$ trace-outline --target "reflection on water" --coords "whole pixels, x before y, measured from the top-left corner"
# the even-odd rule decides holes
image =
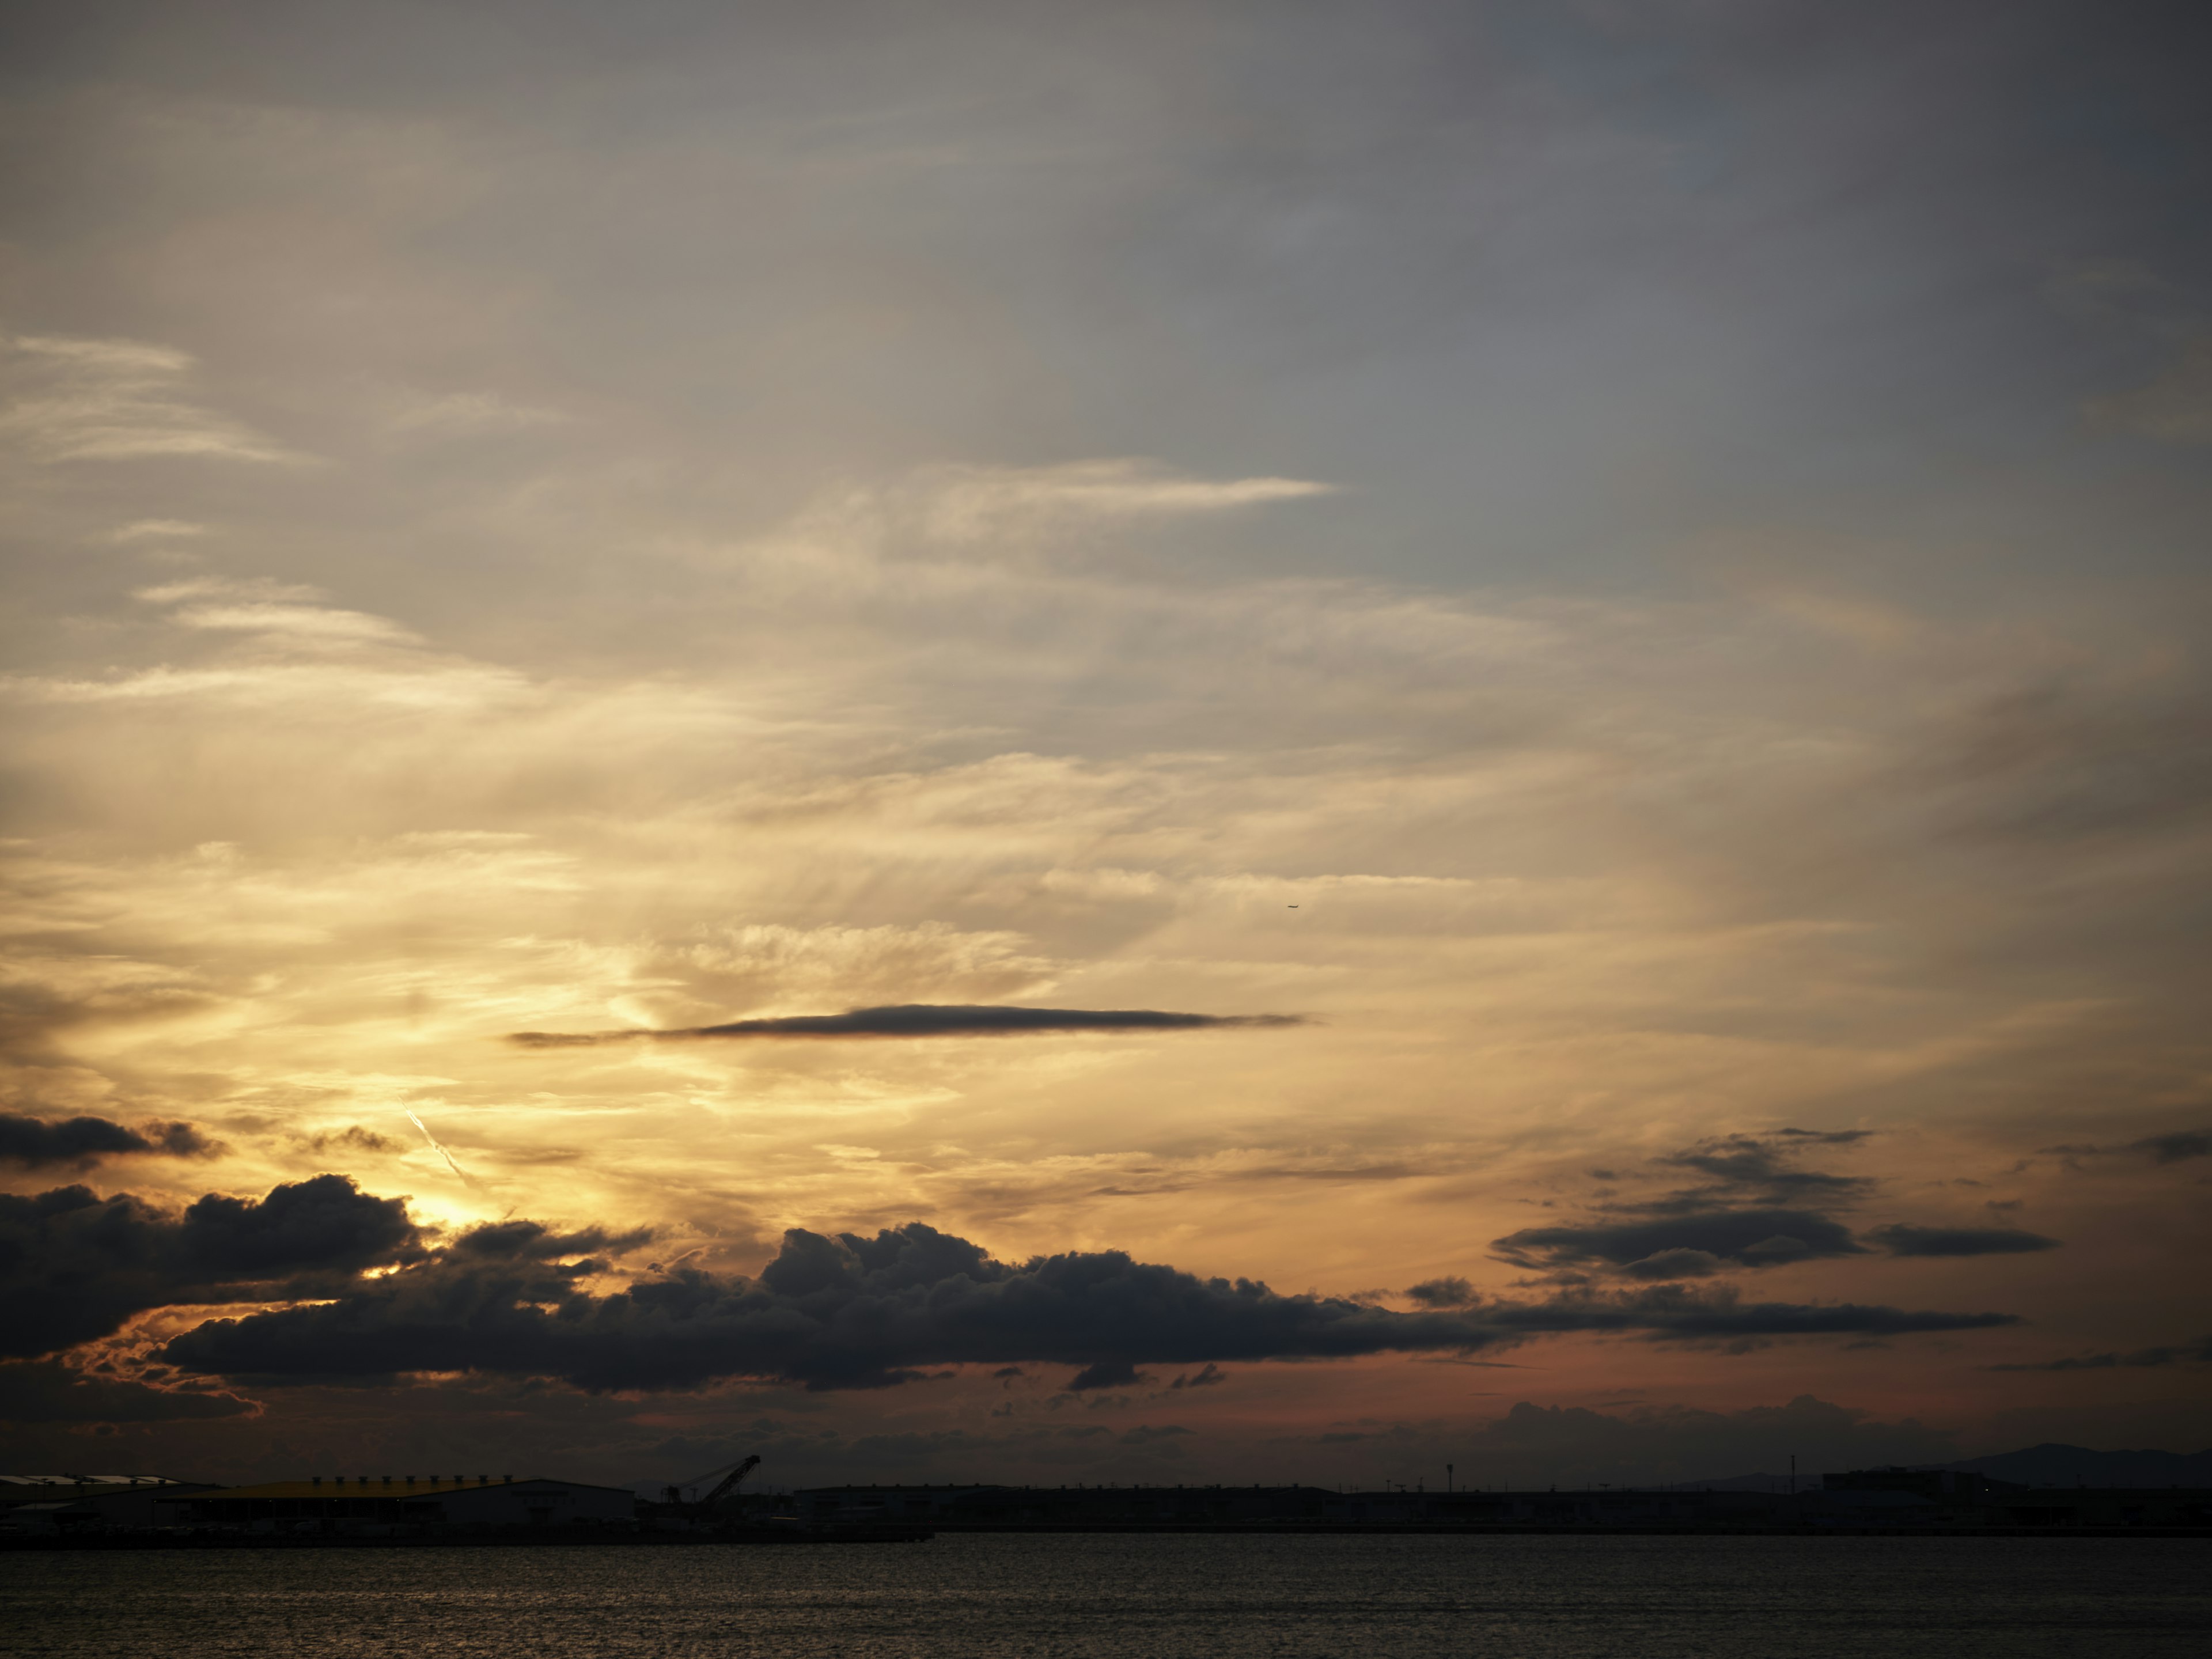
[[[950,1534],[922,1545],[735,1548],[521,1547],[33,1553],[0,1557],[0,1647],[24,1655],[285,1654],[665,1656],[1498,1656],[1499,1659],[1595,1659],[1595,1656],[2199,1656],[2212,1619],[2212,1541],[2189,1540],[1420,1536],[1408,1538]]]

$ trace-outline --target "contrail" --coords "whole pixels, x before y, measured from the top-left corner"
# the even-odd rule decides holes
[[[422,1133],[428,1145],[445,1162],[454,1175],[465,1184],[474,1185],[472,1181],[459,1166],[447,1151],[435,1138],[416,1114],[410,1109],[402,1108],[404,1114]]]

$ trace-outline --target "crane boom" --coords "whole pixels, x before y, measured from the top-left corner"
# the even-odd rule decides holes
[[[750,1455],[734,1466],[702,1502],[702,1508],[711,1510],[726,1494],[738,1485],[761,1462],[758,1455]]]
[[[750,1455],[732,1465],[718,1466],[690,1481],[664,1488],[664,1501],[667,1504],[685,1512],[700,1515],[710,1512],[717,1503],[757,1467],[761,1460],[758,1455]],[[684,1498],[684,1492],[696,1489],[716,1474],[722,1474],[722,1480],[702,1499],[690,1502]]]

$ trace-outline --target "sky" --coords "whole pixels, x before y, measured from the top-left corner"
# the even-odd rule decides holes
[[[2170,4],[1372,0],[1372,3],[30,3],[0,20],[0,842],[9,895],[0,1030],[0,1434],[10,1465],[227,1479],[421,1467],[672,1480],[755,1450],[765,1480],[1310,1481],[1655,1481],[1960,1458],[2046,1441],[2191,1451],[2212,1441],[2212,1044],[2203,1014],[2212,903],[2212,149],[2202,9]]]

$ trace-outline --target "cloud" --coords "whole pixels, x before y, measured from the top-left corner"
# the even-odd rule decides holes
[[[258,579],[201,576],[135,589],[133,597],[146,603],[176,606],[167,619],[176,625],[203,631],[241,633],[311,647],[420,644],[420,637],[386,618],[364,612],[313,603],[325,597],[317,587]]]
[[[194,364],[186,353],[137,341],[44,336],[0,339],[0,358],[21,391],[0,414],[0,435],[15,435],[32,456],[51,463],[185,457],[263,463],[295,461],[300,458],[248,427],[187,400],[179,389]]]
[[[441,438],[515,430],[560,423],[568,418],[556,410],[516,401],[495,392],[457,392],[412,398],[388,419],[388,428],[396,432],[420,432]]]
[[[1193,1389],[1221,1385],[1227,1381],[1227,1374],[1220,1370],[1215,1364],[1208,1362],[1198,1372],[1179,1374],[1170,1385],[1170,1390]]]
[[[616,1234],[597,1226],[564,1233],[525,1218],[482,1224],[462,1232],[447,1248],[449,1255],[462,1261],[556,1262],[568,1257],[623,1255],[651,1241],[655,1235],[651,1228],[636,1228]]]
[[[1710,1251],[1686,1247],[1666,1249],[1622,1267],[1620,1270],[1628,1277],[1647,1280],[1676,1280],[1711,1277],[1730,1264]],[[1771,1265],[1774,1261],[1790,1258],[1769,1255],[1753,1261],[1751,1265]]]
[[[119,544],[128,544],[143,540],[161,540],[198,538],[210,533],[208,526],[189,521],[167,519],[145,519],[127,523],[111,532],[108,540]]]
[[[55,1360],[0,1362],[0,1423],[137,1423],[234,1417],[252,1413],[253,1402],[200,1387],[162,1389],[139,1381],[90,1375]]]
[[[1571,1291],[1540,1304],[1492,1304],[1484,1309],[1484,1316],[1502,1329],[1534,1334],[1616,1331],[1637,1333],[1658,1340],[1737,1340],[1829,1334],[1890,1335],[1994,1328],[2021,1322],[2017,1316],[2002,1313],[1954,1313],[1853,1304],[1749,1303],[1728,1285],[1703,1291],[1675,1283],[1612,1293]]]
[[[2212,1364],[2212,1334],[2189,1344],[2152,1346],[2127,1352],[2108,1352],[2063,1358],[2047,1362],[1999,1364],[1988,1368],[1998,1371],[2059,1372],[2115,1369],[2160,1368],[2179,1365]]]
[[[1679,1263],[1685,1272],[1705,1273],[1720,1261],[1752,1268],[1815,1258],[1864,1254],[1847,1227],[1814,1212],[1787,1209],[1713,1210],[1589,1225],[1524,1229],[1494,1241],[1492,1248],[1504,1259],[1522,1267],[1556,1268],[1600,1266],[1649,1275]]]
[[[684,1041],[721,1038],[758,1039],[912,1038],[1016,1035],[1044,1032],[1176,1030],[1248,1027],[1286,1027],[1307,1023],[1299,1016],[1222,1016],[1143,1010],[1106,1011],[992,1006],[900,1005],[851,1010],[842,1014],[764,1018],[673,1030],[637,1030],[569,1034],[527,1031],[511,1034],[507,1041],[526,1048],[586,1047],[633,1041]]]
[[[1068,1391],[1081,1392],[1105,1389],[1133,1387],[1152,1380],[1149,1375],[1137,1370],[1132,1362],[1124,1358],[1110,1358],[1096,1362],[1078,1372],[1066,1385]]]
[[[942,541],[972,541],[1004,533],[1016,525],[1051,518],[1108,519],[1214,514],[1335,493],[1335,485],[1277,476],[1213,480],[1191,477],[1155,462],[1139,459],[1108,459],[1026,469],[952,468],[933,470],[916,481],[925,490],[927,503],[923,520],[927,533]]]
[[[1610,1297],[1580,1294],[1535,1304],[1497,1301],[1460,1312],[1397,1313],[1319,1294],[1284,1296],[1254,1280],[1206,1279],[1115,1251],[1062,1253],[1012,1264],[994,1260],[973,1243],[915,1222],[869,1237],[787,1231],[779,1254],[753,1279],[684,1268],[596,1296],[577,1282],[603,1263],[556,1266],[527,1251],[479,1261],[466,1243],[428,1254],[316,1304],[210,1322],[167,1344],[162,1358],[194,1373],[299,1380],[432,1371],[481,1371],[556,1377],[590,1390],[687,1389],[729,1376],[788,1382],[816,1390],[894,1386],[946,1365],[1054,1363],[1080,1367],[1070,1387],[1085,1389],[1133,1384],[1146,1363],[1340,1358],[1389,1352],[1464,1352],[1574,1331],[1621,1332],[1665,1340],[1741,1341],[1784,1336],[1962,1330],[2014,1322],[2012,1315],[1911,1311],[1883,1307],[1745,1303],[1726,1290],[1701,1295],[1677,1285]]]
[[[393,1154],[406,1151],[406,1144],[358,1124],[335,1130],[325,1130],[294,1138],[305,1151],[320,1155],[336,1151],[383,1155]]]
[[[2175,1132],[2151,1137],[2132,1143],[2130,1150],[2148,1153],[2159,1165],[2212,1156],[2212,1131]]]
[[[1400,1349],[1453,1349],[1498,1340],[1498,1334],[1460,1316],[1392,1314],[1328,1297],[1282,1296],[1249,1280],[1206,1279],[1114,1252],[1058,1254],[1014,1265],[994,1261],[975,1244],[917,1223],[867,1237],[787,1231],[779,1255],[753,1279],[683,1269],[603,1297],[585,1297],[559,1278],[486,1271],[452,1250],[356,1287],[342,1301],[204,1325],[169,1345],[172,1361],[193,1370],[301,1376],[469,1369],[558,1376],[590,1389],[682,1388],[729,1376],[772,1376],[817,1389],[882,1386],[947,1364],[1060,1363],[1082,1368],[1075,1384],[1086,1389],[1133,1382],[1138,1364],[1277,1357],[1344,1357]]]
[[[1735,1200],[1755,1197],[1772,1203],[1840,1202],[1869,1191],[1876,1183],[1870,1178],[1799,1169],[1793,1162],[1800,1147],[1820,1145],[1851,1145],[1868,1137],[1865,1131],[1825,1133],[1784,1129],[1776,1139],[1740,1134],[1714,1139],[1686,1151],[1654,1160],[1661,1167],[1693,1170],[1709,1178],[1711,1185],[1647,1207],[1684,1206],[1711,1203],[1717,1196]]]
[[[2197,836],[2212,813],[2212,746],[2206,742],[2207,688],[2195,670],[2170,665],[2157,672],[2106,674],[2050,672],[1948,715],[1924,742],[1907,774],[1941,800],[1944,833],[2028,849],[2112,848]]]
[[[1186,1427],[1176,1425],[1139,1425],[1126,1431],[1121,1437],[1122,1444],[1142,1445],[1175,1437],[1190,1436],[1194,1431]]]
[[[1465,1306],[1477,1299],[1470,1281],[1461,1276],[1444,1276],[1411,1285],[1404,1293],[1407,1298],[1427,1308],[1449,1308]]]
[[[295,603],[320,600],[327,597],[324,590],[309,585],[280,582],[266,578],[244,578],[215,575],[198,575],[132,590],[131,598],[152,605],[175,605],[193,600],[222,599],[247,604]]]
[[[2127,431],[2174,445],[2212,445],[2212,336],[2189,341],[2179,362],[2160,378],[2139,387],[2090,401],[2083,410],[2093,425]]]
[[[2087,1144],[2057,1144],[2038,1148],[2040,1154],[2069,1158],[2130,1152],[2148,1155],[2154,1164],[2163,1165],[2212,1156],[2212,1130],[2169,1132],[2118,1146]]]
[[[134,1314],[165,1305],[246,1299],[283,1299],[303,1274],[353,1271],[399,1261],[417,1246],[419,1236],[401,1200],[372,1197],[340,1176],[326,1175],[275,1188],[261,1200],[209,1194],[177,1215],[125,1193],[103,1200],[82,1185],[57,1188],[33,1196],[0,1195],[0,1355],[34,1358],[111,1334]]]
[[[2028,1253],[2058,1248],[2061,1241],[2021,1230],[1926,1227],[1899,1224],[1870,1230],[1864,1237],[1895,1255],[1915,1257],[1955,1257]]]
[[[171,619],[179,625],[203,630],[242,632],[320,643],[414,643],[418,637],[388,620],[364,612],[306,605],[262,603],[244,605],[189,606],[176,612]]]
[[[134,1129],[103,1118],[85,1115],[52,1121],[15,1113],[0,1113],[0,1161],[33,1170],[66,1164],[86,1168],[105,1157],[144,1155],[196,1158],[213,1157],[221,1149],[192,1125],[183,1121],[149,1122]]]

